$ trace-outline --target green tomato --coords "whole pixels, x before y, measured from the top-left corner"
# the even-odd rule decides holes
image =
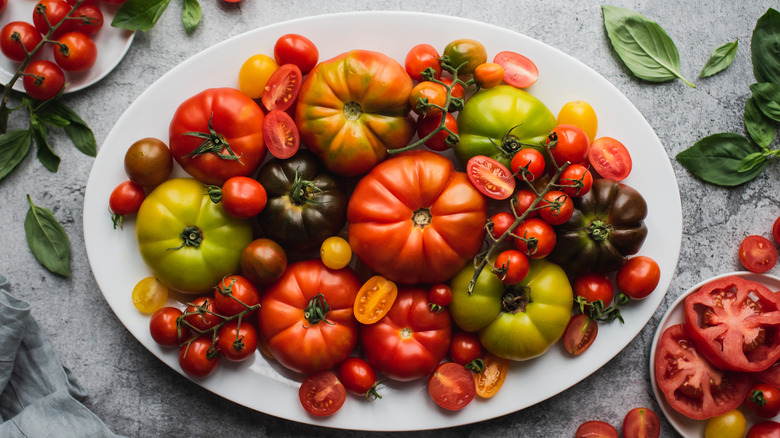
[[[136,218],[136,238],[141,256],[147,265],[152,269],[154,276],[171,289],[190,294],[208,293],[225,276],[238,272],[241,251],[252,239],[252,229],[249,221],[232,217],[226,214],[221,204],[212,202],[208,195],[206,186],[193,178],[181,178],[166,181],[153,190],[143,202]]]
[[[458,73],[467,75],[473,73],[476,67],[487,62],[487,55],[486,50],[483,44],[475,40],[469,39],[458,39],[449,43],[444,49],[443,54],[448,60],[449,65],[455,68],[460,67]]]
[[[485,155],[495,159],[509,167],[513,155],[522,147],[521,143],[543,149],[547,137],[556,125],[556,118],[540,100],[525,91],[506,85],[500,85],[490,89],[483,89],[467,100],[458,117],[459,142],[455,147],[456,156],[464,165],[472,156]]]
[[[528,275],[520,284],[507,286],[488,268],[483,269],[476,281],[472,293],[468,293],[468,286],[475,272],[474,264],[469,264],[450,281],[454,297],[448,308],[455,322],[462,330],[477,332],[485,349],[500,357],[512,360],[525,360],[540,356],[562,336],[571,317],[573,298],[572,287],[563,269],[556,265],[543,259],[532,260]]]

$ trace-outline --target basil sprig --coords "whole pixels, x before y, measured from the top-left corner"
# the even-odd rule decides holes
[[[738,39],[724,44],[715,49],[699,75],[702,78],[708,77],[712,76],[728,67],[734,61],[738,47]]]
[[[28,245],[36,259],[51,272],[64,276],[70,276],[70,245],[67,233],[48,208],[40,207],[34,204],[28,194],[27,199],[30,206],[25,218],[24,227]]]
[[[121,28],[133,31],[147,31],[153,28],[172,0],[127,0],[117,11],[115,16],[111,24],[114,27]],[[197,0],[182,0],[182,21],[186,33],[189,34],[193,32],[202,19],[202,12],[200,4]]]

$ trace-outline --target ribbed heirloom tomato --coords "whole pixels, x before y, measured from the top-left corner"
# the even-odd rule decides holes
[[[432,152],[416,150],[396,156],[378,165],[358,183],[350,199],[347,210],[349,241],[354,253],[370,268],[392,281],[405,284],[420,283],[437,283],[446,281],[475,256],[481,248],[485,234],[487,201],[471,184],[465,173],[456,171],[450,159]]]

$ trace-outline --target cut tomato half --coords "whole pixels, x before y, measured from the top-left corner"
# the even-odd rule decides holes
[[[527,88],[537,81],[539,74],[538,68],[529,58],[517,53],[509,51],[504,51],[495,55],[493,62],[503,67],[504,71],[503,81],[507,84],[517,88]]]
[[[277,69],[269,78],[262,93],[261,100],[265,108],[269,111],[275,110],[286,111],[293,103],[296,99],[302,86],[303,75],[299,67],[293,64],[284,64]]]
[[[298,150],[300,145],[300,135],[297,127],[290,115],[283,111],[279,110],[272,110],[264,117],[262,129],[264,142],[269,152],[275,157],[281,159],[291,158]]]
[[[509,198],[513,193],[516,186],[516,180],[510,170],[505,166],[496,160],[486,156],[478,155],[473,157],[467,162],[466,171],[469,179],[473,186],[486,196],[493,199],[500,200]]]
[[[623,144],[614,138],[608,137],[602,137],[593,141],[588,150],[588,160],[593,168],[603,177],[615,181],[620,181],[628,177],[632,169],[632,160],[629,152]]]

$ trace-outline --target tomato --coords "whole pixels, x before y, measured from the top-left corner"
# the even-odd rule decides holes
[[[750,389],[746,397],[744,404],[759,417],[768,418],[772,418],[780,413],[780,389],[763,383],[755,383]]]
[[[200,92],[181,103],[174,114],[170,124],[169,133],[170,150],[174,158],[186,172],[206,184],[221,185],[229,178],[235,176],[251,176],[265,158],[266,149],[263,139],[263,112],[253,100],[238,90],[230,88],[211,88]]]
[[[573,164],[577,164],[586,160],[588,156],[589,146],[589,141],[586,134],[579,127],[572,125],[557,125],[549,136],[546,143],[551,149],[551,153],[555,162],[559,167],[568,162]],[[553,139],[558,139],[552,146],[550,146]]]
[[[0,12],[1,14],[4,10],[7,4],[7,1],[9,0],[0,0]]]
[[[282,277],[262,294],[257,316],[260,337],[277,361],[292,371],[306,374],[333,368],[345,360],[356,346],[358,337],[358,323],[353,314],[353,306],[361,284],[356,275],[350,268],[335,270],[328,268],[318,259],[297,262],[289,265]]]
[[[472,156],[483,155],[491,157],[508,167],[515,153],[525,145],[542,145],[556,124],[555,117],[541,101],[525,91],[506,85],[499,85],[493,88],[481,90],[468,99],[458,116],[458,121],[460,141],[455,148],[456,156],[461,163],[466,163]]]
[[[472,292],[467,291],[476,271],[472,263],[464,267],[450,282],[453,292],[453,300],[449,307],[454,321],[462,330],[478,332],[483,346],[486,350],[502,358],[513,360],[527,360],[541,355],[562,336],[571,317],[573,298],[572,288],[564,271],[558,266],[544,260],[531,260],[529,273],[518,286],[506,286],[488,269],[483,269],[477,278]]]
[[[766,421],[761,421],[752,425],[749,430],[745,438],[780,438],[780,423],[775,421],[765,420]]]
[[[539,74],[537,66],[528,58],[520,54],[509,51],[503,51],[495,55],[493,62],[503,67],[504,71],[503,80],[506,84],[519,88],[526,88],[532,85],[537,81]]]
[[[142,187],[130,181],[124,181],[117,186],[112,192],[109,199],[109,208],[115,230],[118,224],[122,229],[124,216],[129,215],[136,214],[139,210],[146,196]]]
[[[622,429],[624,438],[659,438],[661,427],[657,414],[648,408],[638,407],[629,411],[624,418]]]
[[[304,409],[309,413],[315,416],[328,416],[333,414],[339,410],[346,399],[346,390],[344,386],[333,372],[329,371],[321,371],[310,375],[303,380],[299,389],[299,398]]]
[[[307,38],[298,34],[287,34],[278,38],[275,43],[273,51],[275,60],[279,65],[290,64],[296,65],[304,76],[312,70],[319,60],[319,53],[315,44]]]
[[[762,273],[771,269],[776,265],[778,258],[778,251],[774,244],[768,239],[762,236],[756,235],[749,235],[742,240],[739,247],[738,257],[741,263],[744,267],[753,272]]]
[[[533,259],[539,259],[547,257],[556,245],[557,238],[554,229],[544,220],[537,218],[531,218],[525,220],[517,226],[514,234],[520,237],[514,239],[516,248],[529,257]]]
[[[570,164],[561,174],[558,183],[567,186],[560,189],[569,196],[576,197],[583,196],[589,192],[593,184],[593,177],[590,171],[584,166],[577,164]]]
[[[489,227],[492,237],[497,240],[499,238],[514,224],[515,220],[514,215],[508,212],[499,212],[491,216],[489,220],[491,224]]]
[[[224,209],[227,214],[233,217],[244,219],[256,216],[265,208],[267,201],[267,194],[263,186],[258,182],[251,178],[243,176],[236,176],[228,179],[221,187],[221,202]]]
[[[225,316],[233,316],[238,314],[259,303],[260,294],[257,288],[245,277],[238,275],[231,275],[225,277],[215,288],[214,299],[214,303],[219,313]]]
[[[447,362],[438,366],[435,371],[428,379],[428,391],[434,401],[442,408],[452,411],[456,411],[463,408],[471,402],[476,394],[476,388],[471,371],[467,370],[464,366],[453,362]]]
[[[207,331],[221,323],[222,319],[219,315],[219,310],[216,306],[216,302],[213,298],[203,296],[197,298],[188,304],[184,312],[183,319],[187,326],[197,331]]]
[[[368,399],[372,396],[376,398],[381,398],[377,391],[377,377],[375,371],[367,361],[358,357],[349,357],[338,367],[338,377],[346,389],[346,390],[359,395],[364,396]]]
[[[476,394],[483,398],[489,398],[495,395],[501,388],[507,376],[510,361],[496,356],[488,352],[483,358],[484,362],[484,368],[479,372],[474,374],[474,378]]]
[[[456,171],[451,160],[439,154],[422,150],[413,150],[393,157],[380,164],[359,181],[349,201],[347,212],[349,241],[353,251],[368,267],[392,281],[407,284],[444,282],[457,272],[481,250],[486,231],[487,201],[471,184],[466,174]]]
[[[525,220],[539,216],[538,210],[540,203],[533,209],[530,208],[537,199],[537,195],[534,191],[526,189],[521,189],[516,191],[513,200],[514,211],[516,215],[521,216],[526,213]]]
[[[442,68],[439,59],[440,55],[434,47],[428,44],[419,44],[410,49],[405,58],[405,69],[409,76],[415,81],[420,81],[440,78],[442,72]],[[424,78],[421,73],[429,67],[432,72],[432,77],[428,78]]]
[[[185,373],[192,377],[200,378],[205,377],[213,373],[216,369],[220,361],[220,357],[210,338],[204,337],[200,337],[193,340],[188,344],[182,345],[179,350],[179,365]]]
[[[263,138],[267,148],[274,157],[281,159],[286,159],[291,157],[298,151],[300,144],[300,134],[294,121],[286,112],[278,110],[272,110],[266,114],[263,123]]]
[[[71,21],[71,30],[79,32],[89,36],[93,36],[102,29],[104,22],[104,17],[102,12],[97,5],[82,3],[73,13],[70,18],[77,18]]]
[[[590,347],[597,337],[598,331],[598,324],[595,320],[588,316],[583,314],[577,314],[571,318],[563,334],[563,344],[566,351],[575,356],[584,353]]]
[[[124,158],[124,169],[130,180],[139,185],[146,187],[155,187],[168,179],[173,169],[173,159],[171,155],[170,150],[164,142],[158,139],[150,137],[147,137],[134,142],[127,151]]]
[[[617,438],[619,437],[617,429],[613,426],[603,421],[592,420],[582,423],[575,432],[575,438]]]
[[[279,64],[272,58],[264,54],[256,54],[247,59],[242,65],[239,71],[238,78],[238,88],[245,94],[252,99],[260,99],[263,95],[266,84],[273,73],[279,68]]]
[[[478,336],[476,333],[457,330],[452,335],[449,347],[449,354],[453,362],[467,367],[472,362],[478,359],[482,359],[484,352]]]
[[[326,239],[323,242],[320,248],[320,256],[324,264],[331,269],[340,269],[348,265],[352,258],[352,250],[348,243],[344,238],[337,236],[333,236]]]
[[[483,44],[475,40],[466,38],[454,40],[447,44],[442,54],[446,58],[446,62],[453,68],[458,68],[458,75],[464,74],[467,75],[473,73],[477,66],[484,64],[487,60],[486,50]]]
[[[168,288],[154,277],[146,277],[137,283],[133,289],[132,294],[132,300],[135,307],[140,311],[144,313],[151,313],[155,312],[164,306],[168,296]]]
[[[428,307],[427,290],[419,286],[399,288],[397,298],[387,314],[376,323],[361,326],[361,340],[366,358],[376,371],[394,380],[407,381],[430,375],[448,352],[451,335],[451,323],[449,311],[433,312]]]
[[[646,297],[654,291],[660,279],[660,269],[657,263],[652,259],[646,256],[637,256],[629,259],[626,262],[618,271],[616,275],[616,283],[619,291],[625,294],[630,298],[635,299],[642,299]]]
[[[446,86],[450,88],[451,97],[461,99],[465,99],[465,90],[461,82],[455,83],[453,78],[443,77],[438,80]],[[456,112],[451,106],[450,111],[452,112]]]
[[[436,311],[440,311],[449,305],[452,299],[452,290],[447,284],[439,283],[440,284],[435,284],[429,289],[428,293],[429,307]]]
[[[179,346],[181,342],[189,339],[189,329],[185,326],[178,325],[178,322],[183,313],[180,309],[173,307],[167,306],[159,309],[152,314],[149,324],[151,337],[157,344],[167,347]]]
[[[485,156],[479,155],[469,159],[466,167],[466,171],[470,181],[481,193],[493,199],[500,200],[506,199],[510,197],[514,191],[516,182],[511,171],[505,166],[496,160]]]
[[[590,272],[577,277],[573,285],[575,296],[584,298],[589,303],[593,303],[600,300],[605,306],[609,306],[612,302],[614,297],[614,287],[611,279],[605,274]]]
[[[320,157],[330,171],[343,176],[353,176],[365,173],[387,157],[389,149],[395,149],[407,146],[415,133],[415,123],[409,115],[409,97],[414,84],[404,68],[393,59],[378,52],[363,50],[354,50],[318,64],[305,79],[299,95],[295,117],[304,144]]]
[[[585,132],[590,142],[595,140],[598,127],[598,118],[592,106],[586,102],[581,100],[576,100],[568,102],[562,106],[558,114],[557,119],[557,124],[568,124],[577,126]]]
[[[24,70],[23,83],[24,88],[27,94],[34,99],[39,100],[47,100],[56,96],[64,89],[65,83],[65,78],[62,69],[53,62],[46,60],[37,60],[30,63]]]
[[[780,362],[777,362],[765,370],[762,371],[755,374],[757,380],[766,384],[780,388]]]
[[[253,355],[257,349],[258,342],[257,337],[257,332],[253,325],[246,321],[232,320],[226,322],[219,330],[217,340],[217,348],[221,355],[227,359],[234,362],[244,361]]]
[[[27,53],[31,52],[42,40],[42,36],[38,31],[33,24],[21,21],[14,21],[5,25],[0,31],[0,49],[5,56],[13,61],[20,62],[24,60]],[[15,38],[14,34],[18,35]]]
[[[68,32],[61,36],[53,46],[53,50],[55,62],[64,70],[70,72],[83,72],[89,70],[95,63],[97,59],[97,46],[90,37],[79,32]]]
[[[654,371],[657,383],[670,406],[681,414],[693,419],[701,420],[725,413],[737,407],[742,403],[750,385],[750,380],[746,374],[720,370],[711,365],[701,354],[699,349],[690,339],[683,324],[676,324],[666,329],[663,333],[657,347],[654,359]]]
[[[510,285],[520,283],[528,273],[530,268],[528,258],[525,254],[517,250],[510,250],[501,251],[496,258],[494,266],[497,269],[496,273],[504,284]]]
[[[36,5],[33,11],[32,18],[33,23],[40,34],[47,35],[50,29],[59,24],[68,14],[71,10],[71,6],[64,0],[41,0]],[[68,20],[67,22],[61,24],[51,36],[52,39],[57,39],[72,28],[72,21]]]
[[[477,85],[481,88],[491,88],[500,84],[504,77],[505,72],[504,67],[496,63],[485,63],[476,67],[474,71],[474,79]]]
[[[512,158],[510,164],[511,169],[514,175],[519,179],[531,182],[539,178],[545,173],[546,167],[546,162],[543,155],[539,150],[531,148],[525,148],[518,151]]]
[[[780,245],[780,217],[778,217],[773,224],[772,231],[772,235],[774,240],[776,244]]]
[[[457,144],[457,137],[458,129],[457,122],[454,116],[449,113],[438,115],[430,115],[426,117],[418,117],[417,122],[417,134],[419,139],[424,139],[430,135],[442,125],[442,117],[445,118],[443,127],[436,132],[428,139],[424,143],[429,149],[437,151],[445,151]]]
[[[266,83],[261,98],[264,107],[269,111],[277,110],[282,111],[286,111],[293,103],[297,97],[300,90],[303,77],[301,70],[294,64],[283,64],[271,74]]]
[[[363,324],[373,324],[380,320],[392,307],[397,297],[398,289],[395,283],[377,275],[370,278],[362,285],[356,297],[353,308],[354,315],[359,322]]]
[[[137,214],[135,232],[141,257],[160,281],[170,288],[184,293],[197,294],[209,293],[223,277],[238,271],[241,251],[252,239],[251,225],[246,221],[228,216],[220,204],[215,204],[210,200],[202,183],[190,178],[171,179],[157,186],[146,198]]]
[[[269,285],[279,279],[286,269],[288,261],[286,253],[280,245],[271,239],[263,238],[259,238],[247,244],[241,252],[240,257],[240,272],[250,280],[254,284],[260,287]]]
[[[765,370],[780,358],[780,296],[775,294],[762,284],[735,276],[729,276],[707,283],[685,299],[685,321],[688,332],[700,353],[716,367],[738,371],[746,371],[753,372]]]
[[[747,422],[743,413],[737,409],[735,409],[728,412],[709,419],[705,425],[704,438],[743,438],[747,429]]]
[[[610,137],[601,137],[592,142],[588,151],[588,159],[591,165],[599,175],[605,178],[617,181],[623,180],[630,174],[632,167],[632,162],[630,154],[624,145],[620,142]]]
[[[444,85],[435,82],[427,81],[423,81],[415,85],[409,97],[409,103],[412,110],[419,115],[424,116],[433,116],[441,113],[447,104],[448,92]]]
[[[560,191],[556,190],[551,190],[544,194],[539,204],[540,210],[538,211],[540,218],[551,225],[561,225],[569,220],[572,216],[574,210],[574,206],[571,197]]]

